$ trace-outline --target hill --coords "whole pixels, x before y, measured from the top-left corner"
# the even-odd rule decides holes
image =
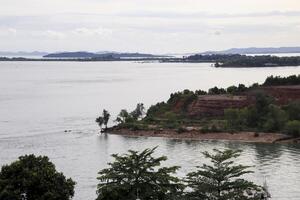
[[[136,109],[132,112],[128,112],[123,109],[116,120],[120,124],[109,129],[109,133],[121,134],[137,136],[149,136],[176,137],[207,139],[220,139],[239,140],[263,142],[271,142],[282,141],[293,138],[290,142],[300,142],[300,75],[294,75],[287,77],[276,77],[272,76],[268,77],[262,85],[257,84],[247,87],[242,84],[225,88],[211,88],[208,92],[200,90],[195,91],[186,90],[171,94],[169,99],[165,102],[161,102],[154,105],[149,108],[144,118],[134,117],[143,104],[138,104]],[[236,133],[233,137],[230,133]],[[271,133],[267,135],[263,133]]]

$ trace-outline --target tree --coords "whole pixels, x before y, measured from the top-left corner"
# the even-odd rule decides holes
[[[171,167],[159,167],[162,161],[168,160],[165,156],[155,158],[152,155],[156,148],[152,149],[146,149],[141,152],[129,150],[127,154],[122,155],[114,154],[112,156],[116,161],[107,164],[111,167],[100,170],[98,179],[100,182],[98,185],[97,193],[98,195],[97,200],[135,200],[139,197],[144,200],[164,200],[173,199],[183,190],[183,186],[177,177],[171,175],[176,172],[179,167],[175,166]]]
[[[107,125],[110,117],[110,113],[106,110],[104,108],[103,112],[102,117],[103,115],[103,124],[104,124],[106,129],[107,129]]]
[[[269,105],[273,103],[274,100],[273,97],[269,96],[263,92],[258,92],[257,94],[256,92],[255,99],[255,106],[258,112],[258,118],[262,118],[263,117],[268,113],[269,109]]]
[[[3,200],[69,200],[74,194],[74,188],[75,182],[71,178],[67,179],[63,174],[56,171],[54,164],[49,161],[48,157],[44,156],[27,155],[21,156],[18,160],[14,162],[9,165],[4,165],[1,170],[0,175],[0,199]]]
[[[289,117],[289,120],[300,120],[300,100],[292,102],[291,102],[287,105],[286,105],[284,109],[285,109]]]
[[[131,112],[131,117],[132,115],[133,119],[137,120],[141,118],[142,118],[142,117],[145,113],[145,108],[143,103],[138,103],[134,111]]]
[[[234,86],[231,86],[227,88],[226,91],[227,93],[232,94],[236,94],[238,91],[238,87]]]
[[[96,118],[96,122],[99,126],[101,131],[102,131],[102,127],[104,123],[104,118],[102,116],[98,116],[100,117]]]
[[[103,131],[102,126],[105,125],[105,129],[104,132],[107,128],[107,125],[110,118],[110,113],[106,110],[104,109],[102,113],[102,116],[98,116],[100,117],[96,118],[96,122],[99,126],[102,133]]]
[[[267,115],[266,116],[266,120],[263,126],[264,130],[267,131],[273,132],[282,130],[282,129],[287,121],[288,121],[288,117],[285,111],[283,110],[279,107],[275,105],[271,104],[268,109],[269,110]]]
[[[209,89],[208,94],[213,95],[226,94],[226,90],[223,88],[214,87]]]
[[[298,120],[292,120],[294,121],[289,121],[286,123],[285,130],[286,133],[294,137],[300,137],[300,121]]]
[[[250,200],[262,199],[262,188],[249,181],[240,178],[242,175],[251,173],[253,172],[248,170],[249,166],[238,165],[234,165],[234,162],[232,160],[240,156],[241,151],[227,150],[221,151],[214,149],[215,154],[211,154],[207,152],[203,153],[205,157],[210,159],[213,166],[204,164],[203,166],[199,167],[197,171],[187,174],[186,182],[192,191],[187,194],[188,199],[193,200]]]
[[[236,109],[230,108],[224,110],[224,116],[226,120],[226,128],[230,131],[239,130],[243,130],[247,124],[247,118],[248,112],[247,108],[241,109]]]
[[[132,119],[131,115],[130,115],[126,109],[122,109],[117,117],[115,121],[116,121],[116,122],[121,124],[126,123],[130,121],[130,119]]]

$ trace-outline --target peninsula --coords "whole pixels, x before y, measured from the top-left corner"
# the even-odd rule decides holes
[[[143,104],[138,104],[136,109],[130,113],[123,109],[116,120],[119,124],[107,129],[107,133],[134,136],[144,136],[161,137],[180,138],[199,139],[238,140],[250,142],[264,142],[268,143],[279,142],[300,142],[300,74],[287,77],[268,77],[264,83],[260,85],[256,83],[248,87],[242,84],[226,88],[211,88],[208,92],[200,90],[194,91],[186,90],[171,94],[169,99],[165,102],[161,102],[151,106],[143,117]]]

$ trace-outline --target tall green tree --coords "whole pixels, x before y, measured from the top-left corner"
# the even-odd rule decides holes
[[[102,115],[97,118],[96,118],[95,122],[99,125],[100,129],[101,132],[105,131],[107,129],[107,125],[110,118],[110,113],[108,111],[104,109],[102,112]],[[103,124],[105,126],[105,130],[102,129]]]
[[[104,123],[104,118],[102,116],[98,116],[100,117],[96,118],[96,122],[100,128],[101,132],[102,131],[102,127]]]
[[[107,125],[110,118],[110,113],[106,110],[104,108],[103,113],[104,114],[102,114],[104,122],[103,122],[105,126],[106,130],[107,129]]]
[[[18,160],[14,162],[9,165],[4,165],[1,170],[0,175],[0,199],[3,200],[69,200],[74,194],[74,188],[75,182],[71,178],[67,179],[63,174],[56,171],[54,164],[49,161],[48,157],[42,156],[27,155],[21,156]]]
[[[117,117],[115,121],[120,124],[126,123],[132,121],[132,117],[128,112],[126,109],[122,109]]]
[[[214,149],[215,154],[211,154],[207,152],[203,153],[205,157],[210,159],[213,165],[207,165],[205,164],[200,167],[199,166],[197,171],[187,174],[186,182],[191,190],[192,191],[187,193],[187,199],[192,200],[257,200],[262,199],[263,195],[261,187],[254,184],[254,183],[241,178],[241,176],[247,174],[252,173],[252,171],[249,171],[249,166],[238,165],[234,165],[233,159],[239,157],[241,151],[227,150],[222,151]]]
[[[135,200],[139,198],[143,200],[168,200],[174,199],[181,193],[183,186],[178,178],[172,175],[172,174],[176,172],[179,167],[175,166],[171,167],[160,167],[161,163],[168,158],[164,156],[156,158],[152,156],[156,148],[151,149],[147,149],[141,152],[129,150],[127,154],[120,155],[116,154],[111,155],[116,161],[109,163],[109,167],[100,171],[98,179],[101,182],[98,184],[97,195],[98,195],[97,200]]]
[[[138,103],[134,111],[131,112],[131,116],[132,116],[134,120],[138,120],[138,119],[142,118],[145,113],[145,108],[143,103]]]

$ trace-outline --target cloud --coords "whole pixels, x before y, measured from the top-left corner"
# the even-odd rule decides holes
[[[71,32],[76,35],[81,36],[106,36],[112,34],[112,30],[110,29],[100,27],[96,28],[89,28],[81,27],[83,28],[78,28],[72,31]]]
[[[47,30],[45,31],[32,31],[31,34],[33,37],[45,38],[58,40],[56,39],[63,39],[67,36],[63,33],[58,31],[51,30]]]
[[[213,34],[217,36],[220,36],[221,35],[221,31],[215,31]]]
[[[17,30],[13,28],[0,28],[0,36],[6,36],[4,37],[11,36],[16,36],[17,32]]]
[[[266,12],[260,12],[238,13],[223,13],[219,12],[217,13],[201,11],[202,12],[193,12],[171,11],[162,11],[142,10],[137,10],[139,11],[121,12],[115,14],[122,17],[127,17],[136,18],[140,17],[149,18],[167,18],[172,19],[172,18],[176,19],[181,18],[241,18],[248,17],[252,18],[263,17],[273,17],[277,16],[278,17],[282,16],[289,17],[298,17],[300,16],[300,12],[299,10],[289,11],[278,11],[278,10]]]
[[[2,6],[0,6],[0,38],[1,48],[33,49],[60,51],[63,49],[76,50],[80,49],[85,50],[91,49],[157,52],[162,51],[175,51],[180,52],[184,51],[217,49],[234,47],[239,45],[244,46],[265,45],[272,46],[272,44],[284,46],[289,44],[300,45],[299,30],[300,32],[300,12],[299,2],[295,0],[228,0],[224,1],[218,0],[184,0],[125,0],[46,0],[42,1],[34,0],[2,0]]]

